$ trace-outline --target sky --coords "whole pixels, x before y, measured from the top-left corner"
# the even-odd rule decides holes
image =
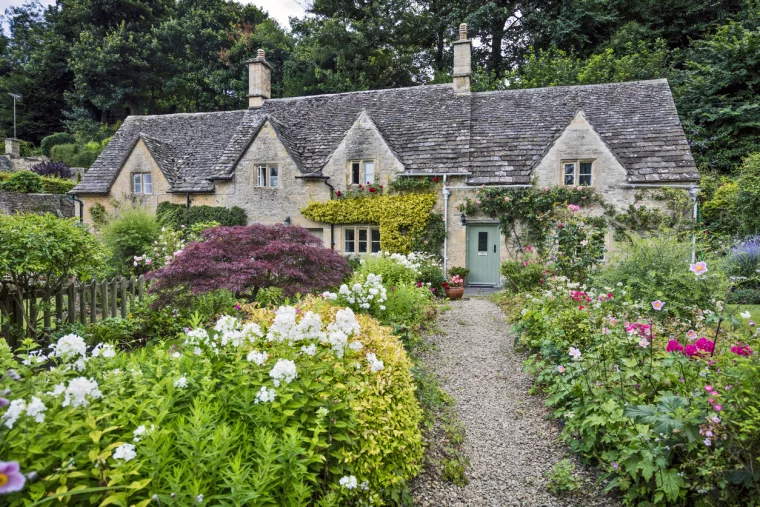
[[[304,4],[306,0],[235,0],[241,3],[253,3],[269,13],[269,15],[280,23],[283,27],[288,28],[289,26],[288,18],[291,16],[302,16],[305,11],[302,5]],[[0,13],[4,12],[6,8],[16,5],[21,5],[25,3],[23,0],[0,0]],[[41,0],[42,5],[50,5],[55,3],[55,0]]]

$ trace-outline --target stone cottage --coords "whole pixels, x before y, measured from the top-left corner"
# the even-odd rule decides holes
[[[454,76],[451,84],[278,99],[270,98],[271,67],[261,49],[249,63],[249,109],[240,111],[129,117],[72,193],[83,200],[86,221],[92,206],[99,203],[109,208],[114,199],[137,198],[151,209],[163,201],[192,205],[239,206],[245,209],[251,222],[290,223],[306,227],[330,246],[348,254],[379,249],[378,230],[371,224],[335,225],[314,222],[302,217],[299,210],[313,200],[326,201],[340,191],[368,182],[386,185],[394,178],[437,175],[443,183],[437,207],[444,216],[448,238],[444,254],[448,266],[466,266],[472,270],[468,283],[492,285],[499,284],[499,263],[508,255],[497,223],[483,217],[462,217],[456,206],[483,185],[517,187],[555,185],[591,186],[620,208],[632,203],[637,188],[668,186],[688,188],[695,185],[699,177],[666,80],[471,93],[471,43],[462,24],[459,40],[454,43]]]

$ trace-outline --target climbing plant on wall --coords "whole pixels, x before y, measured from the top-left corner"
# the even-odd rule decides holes
[[[375,224],[379,226],[382,250],[397,253],[409,253],[417,239],[425,234],[437,196],[431,193],[421,194],[380,195],[369,197],[356,197],[332,200],[325,202],[312,202],[300,210],[303,216],[314,221],[335,224]]]
[[[479,211],[491,218],[498,219],[505,238],[514,240],[519,251],[528,245],[542,246],[552,230],[555,219],[554,209],[561,205],[576,205],[582,208],[597,205],[603,209],[605,217],[595,220],[595,227],[604,222],[614,231],[616,240],[624,240],[631,231],[644,233],[663,227],[686,231],[690,229],[688,218],[690,202],[687,192],[670,188],[654,189],[649,197],[662,203],[662,209],[630,204],[626,210],[619,210],[606,201],[590,187],[556,186],[552,187],[512,188],[481,188],[474,199],[467,198],[458,208],[460,212],[471,215]],[[644,198],[645,191],[636,194],[636,203]]]

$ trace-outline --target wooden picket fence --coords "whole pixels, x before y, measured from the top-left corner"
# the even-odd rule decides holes
[[[93,323],[112,317],[127,318],[130,302],[142,299],[145,293],[145,276],[128,278],[119,277],[101,281],[94,280],[87,283],[73,282],[54,294],[44,288],[24,295],[21,302],[12,282],[0,280],[0,335],[13,347],[18,336],[22,335],[19,329],[27,329],[24,317],[24,306],[29,305],[31,301],[35,301],[31,320],[35,322],[42,333],[50,333],[58,323],[79,323],[86,324]]]

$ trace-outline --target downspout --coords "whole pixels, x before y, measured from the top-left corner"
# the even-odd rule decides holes
[[[70,194],[70,199],[75,202],[79,203],[80,209],[80,223],[83,223],[83,209],[84,205],[83,201],[78,198],[77,198],[76,194]]]
[[[186,192],[186,207],[189,208],[191,207],[191,203],[190,192]]]
[[[444,203],[444,234],[443,257],[443,266],[444,276],[448,275],[447,274],[447,248],[448,226],[448,201],[450,194],[448,187],[446,186],[447,176],[445,173],[443,176],[443,185],[442,192]]]
[[[326,176],[322,178],[324,183],[330,190],[330,198],[332,199],[335,193],[334,187],[328,182],[329,176]],[[330,246],[331,250],[334,250],[335,243],[334,238],[334,224],[330,223]]]

